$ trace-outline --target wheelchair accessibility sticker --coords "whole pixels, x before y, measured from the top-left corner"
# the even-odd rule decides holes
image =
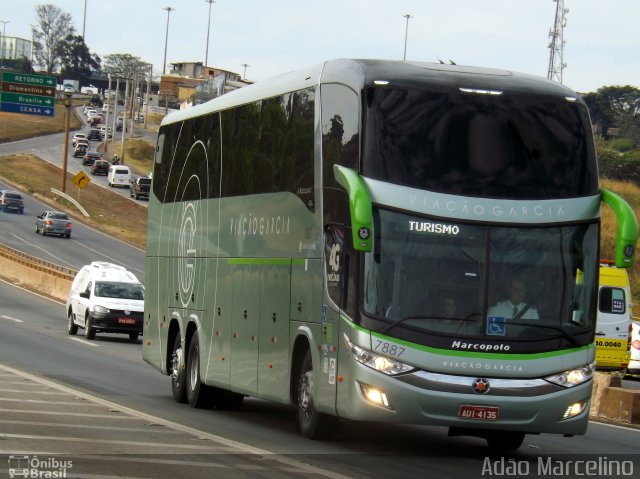
[[[488,316],[486,326],[486,335],[506,336],[506,324],[505,317],[492,316]]]

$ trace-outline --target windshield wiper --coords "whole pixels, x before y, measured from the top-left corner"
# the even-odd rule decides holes
[[[474,321],[468,318],[470,317],[464,318],[450,317],[444,318],[440,316],[413,315],[405,317],[396,320],[383,329],[382,329],[381,333],[385,333],[394,327],[408,320],[414,319],[433,320],[440,320],[463,321]]]
[[[576,338],[566,330],[563,327],[542,324],[538,324],[533,322],[510,322],[507,324],[513,325],[517,325],[535,327],[557,331],[562,333],[562,334],[571,344],[576,345],[578,342]]]

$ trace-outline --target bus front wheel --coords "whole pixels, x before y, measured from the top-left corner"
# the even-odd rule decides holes
[[[174,400],[179,403],[186,403],[187,401],[185,382],[186,372],[185,374],[184,358],[184,354],[181,341],[180,334],[177,334],[173,346],[170,364],[171,387]]]
[[[313,366],[312,362],[311,351],[307,350],[297,381],[296,388],[296,400],[297,406],[296,427],[304,437],[311,439],[323,439],[329,436],[335,427],[336,421],[334,417],[318,412],[314,406],[313,391]]]
[[[190,405],[195,408],[206,408],[212,406],[212,398],[213,388],[202,383],[199,368],[199,344],[198,333],[195,332],[190,342],[187,358],[186,379],[186,389],[187,399]]]

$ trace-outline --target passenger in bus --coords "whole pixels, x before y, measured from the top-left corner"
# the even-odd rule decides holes
[[[512,282],[509,291],[509,299],[497,303],[496,305],[489,308],[488,315],[491,316],[502,317],[512,319],[539,319],[537,309],[525,302],[526,289],[525,280],[521,277],[516,277]]]
[[[454,318],[456,313],[456,302],[453,296],[449,295],[446,295],[442,304],[442,314],[444,318]],[[451,321],[446,321],[449,322]]]

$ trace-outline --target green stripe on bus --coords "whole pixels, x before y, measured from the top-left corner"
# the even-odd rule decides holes
[[[341,318],[353,328],[365,333],[369,333],[375,337],[426,352],[446,356],[485,359],[498,359],[502,360],[507,359],[514,360],[534,360],[565,355],[588,350],[596,347],[594,343],[575,348],[536,353],[490,353],[475,351],[464,351],[435,348],[421,345],[381,334],[367,329],[353,323],[342,315]]]
[[[289,265],[292,263],[292,259],[280,258],[227,258],[227,264],[257,265]]]

